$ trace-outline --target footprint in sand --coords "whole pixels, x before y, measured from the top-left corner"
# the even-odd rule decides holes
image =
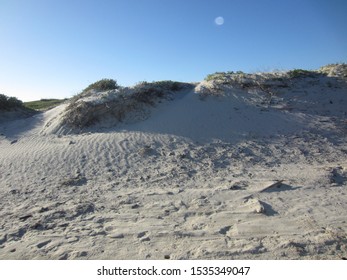
[[[137,238],[139,238],[141,242],[144,242],[152,240],[147,236],[146,236],[148,232],[146,231],[138,233]]]
[[[220,235],[221,234],[226,235],[231,228],[233,226],[226,226],[222,228],[219,230]]]
[[[52,240],[47,240],[42,242],[41,242],[36,245],[38,247],[36,248],[40,248],[39,249],[44,247],[50,243],[51,241]]]

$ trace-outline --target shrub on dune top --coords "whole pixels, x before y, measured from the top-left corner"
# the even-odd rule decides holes
[[[175,81],[167,80],[163,80],[165,81],[157,81],[152,83],[154,87],[155,86],[158,86],[166,90],[174,91],[178,91],[183,89],[187,84]]]
[[[87,91],[94,90],[98,92],[101,91],[113,90],[119,88],[119,85],[118,85],[116,80],[110,79],[102,79],[98,81],[89,85],[89,86],[82,91],[82,93],[89,92]]]
[[[74,103],[82,97],[86,97],[91,95],[95,93],[96,92],[104,92],[106,91],[119,89],[120,87],[117,83],[117,81],[112,79],[102,79],[98,81],[93,83],[88,86],[78,94],[74,96],[70,99],[72,105]]]
[[[288,71],[289,78],[297,78],[312,77],[316,74],[315,72],[301,69],[296,69]]]
[[[156,99],[158,98],[162,98],[164,95],[170,93],[168,92],[173,92],[181,90],[185,87],[187,86],[187,84],[173,81],[169,80],[165,81],[159,81],[148,83],[150,82],[142,82],[137,84],[134,88],[133,96],[136,101],[152,105],[154,104]]]

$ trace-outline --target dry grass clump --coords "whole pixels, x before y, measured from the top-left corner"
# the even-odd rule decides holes
[[[204,81],[197,86],[196,90],[199,94],[201,98],[205,98],[207,96],[219,96],[223,95],[226,89],[234,88],[235,89],[258,90],[263,91],[269,94],[270,88],[284,88],[289,86],[289,82],[284,72],[260,73],[255,73],[251,74],[245,73],[241,71],[234,72],[217,72],[213,74],[207,76]]]
[[[347,64],[345,63],[341,63],[339,64],[329,64],[320,68],[318,71],[321,73],[331,77],[347,78]]]
[[[273,95],[276,90],[280,88],[288,88],[294,85],[304,79],[312,79],[318,81],[322,76],[322,75],[333,78],[347,78],[347,64],[330,64],[323,67],[316,71],[312,71],[300,69],[295,69],[288,71],[264,73],[245,73],[241,71],[233,72],[234,71],[222,72],[217,72],[209,75],[197,86],[196,90],[200,95],[203,98],[207,96],[218,96],[222,95],[226,88],[230,88],[251,90],[255,90],[267,93]],[[334,83],[334,79],[329,82]]]
[[[267,84],[271,85],[274,84],[278,86],[284,85],[286,81],[285,82],[286,77],[285,72],[256,73],[245,73],[241,71],[233,72],[217,72],[213,74],[207,76],[204,81],[214,83],[220,85],[226,85],[235,87],[244,88],[258,86],[259,83],[267,85]]]

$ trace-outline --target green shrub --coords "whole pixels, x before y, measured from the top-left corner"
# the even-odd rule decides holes
[[[111,90],[119,88],[119,86],[116,81],[117,80],[109,79],[103,79],[91,84],[81,92],[84,93],[90,91],[90,90],[103,91]]]
[[[174,91],[178,91],[184,88],[184,84],[179,82],[168,80],[164,80],[166,81],[159,81],[153,82],[154,87],[155,86],[158,86],[166,90]]]
[[[94,93],[90,92],[93,90],[97,92],[119,89],[121,87],[117,84],[116,80],[110,79],[102,79],[98,81],[91,84],[87,87],[81,92],[75,95],[70,99],[70,103],[73,104],[80,98],[82,97],[86,97]]]
[[[164,97],[164,95],[171,91],[178,91],[183,89],[192,85],[185,83],[178,82],[169,80],[164,80],[166,81],[157,81],[149,83],[144,81],[139,83],[134,87],[135,91],[134,90],[133,97],[134,97],[136,101],[147,104],[154,105],[156,99]]]
[[[208,76],[204,79],[207,81],[217,80],[218,81],[223,81],[229,78],[234,75],[242,75],[246,74],[242,71],[235,71],[237,72],[232,71],[229,71],[225,72],[216,72],[212,74],[206,75]]]
[[[143,82],[141,83],[136,85],[134,89],[133,98],[138,102],[144,103],[148,104],[153,105],[156,98],[159,98],[164,96],[164,89],[154,83]]]
[[[306,70],[300,69],[293,69],[295,70],[288,71],[289,78],[299,78],[310,77],[314,76],[314,72]]]
[[[232,72],[215,72],[215,73],[207,75],[208,76],[204,79],[207,81],[219,80],[223,80],[225,76],[229,74],[229,75],[234,73]]]
[[[9,97],[3,94],[0,94],[0,110],[10,111],[10,110],[18,108],[23,108],[23,102],[14,97]]]

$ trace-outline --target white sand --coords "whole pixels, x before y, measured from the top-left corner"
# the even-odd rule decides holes
[[[151,110],[151,116],[144,121],[125,123],[106,129],[100,124],[90,132],[66,135],[54,133],[67,105],[62,105],[45,113],[29,118],[0,123],[0,259],[162,259],[166,258],[175,259],[339,259],[347,257],[347,189],[347,156],[346,121],[347,97],[346,84],[331,79],[328,87],[326,77],[318,80],[305,79],[288,88],[278,89],[279,94],[271,100],[259,91],[226,87],[222,96],[200,98],[194,90],[179,93],[173,101],[166,101]],[[279,186],[265,189],[279,180],[285,180]]]

